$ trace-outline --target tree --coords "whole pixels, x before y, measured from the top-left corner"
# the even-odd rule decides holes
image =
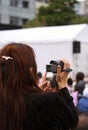
[[[43,26],[53,26],[62,25],[66,25],[78,23],[82,22],[87,21],[86,18],[84,18],[80,16],[77,15],[74,10],[74,5],[79,2],[75,1],[77,0],[49,0],[49,6],[43,6],[39,8],[39,11],[35,19],[31,21],[28,21],[25,27],[27,26],[28,27]],[[80,18],[80,21],[79,20],[78,18]]]
[[[88,23],[88,17],[86,16],[81,16],[77,15],[72,21],[72,24],[77,24]]]
[[[29,19],[24,26],[24,28],[34,27],[38,27],[36,26],[40,27],[44,25],[46,25],[40,21],[36,18],[34,19],[29,21]]]
[[[39,20],[40,21],[42,22],[44,20],[47,26],[51,26],[62,25],[67,25],[71,23],[72,19],[74,19],[75,16],[74,5],[75,4],[78,2],[75,0],[50,0],[49,5],[48,7],[40,7],[39,12],[37,16]]]

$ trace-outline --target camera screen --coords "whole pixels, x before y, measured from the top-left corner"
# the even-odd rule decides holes
[[[46,65],[46,71],[49,72],[56,73],[57,71],[57,65],[55,64],[51,64],[53,65]]]
[[[46,65],[46,72],[51,72],[51,65]]]

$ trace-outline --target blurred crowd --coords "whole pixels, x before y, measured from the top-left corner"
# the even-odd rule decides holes
[[[67,82],[67,88],[70,94],[73,98],[73,102],[75,106],[77,109],[79,117],[79,121],[77,127],[71,130],[88,130],[88,84],[85,80],[85,74],[83,72],[79,72],[75,75],[75,79],[73,79],[70,77],[68,77]],[[54,74],[53,73],[53,77],[48,79],[50,81],[51,85],[51,87],[55,90],[57,87],[56,78],[55,80],[56,75]],[[42,74],[43,73],[39,72],[40,73]],[[43,76],[41,78],[42,80]]]

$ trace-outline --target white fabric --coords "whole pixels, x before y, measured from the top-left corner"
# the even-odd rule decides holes
[[[83,95],[88,98],[88,88],[85,88],[83,92]]]
[[[40,27],[32,28],[22,29],[10,30],[0,31],[0,43],[5,44],[5,43],[14,42],[12,41],[17,42],[25,42],[34,44],[38,44],[43,43],[41,44],[55,43],[64,42],[76,40],[76,39],[80,41],[81,40],[79,39],[88,41],[88,37],[87,36],[88,32],[88,28],[87,24],[78,24],[76,25],[59,26],[45,27]],[[86,28],[86,32],[85,30]],[[82,31],[83,29],[83,33]],[[84,36],[83,34],[84,32]]]

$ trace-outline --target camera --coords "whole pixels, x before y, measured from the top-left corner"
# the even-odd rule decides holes
[[[64,69],[64,63],[61,61],[59,61],[51,60],[49,65],[46,65],[46,72],[58,73],[57,72],[57,66],[60,65],[61,67],[61,72],[64,72],[62,71],[67,72],[71,72],[73,70],[70,68]]]
[[[60,62],[52,60],[51,60],[49,65],[46,65],[46,71],[49,72],[56,73],[57,71],[57,66],[60,65],[61,67],[61,72],[63,70],[64,64],[62,61],[58,61]]]

